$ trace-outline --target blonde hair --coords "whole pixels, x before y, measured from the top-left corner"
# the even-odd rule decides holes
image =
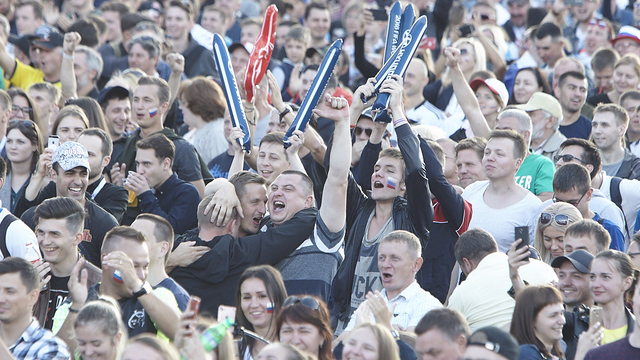
[[[479,31],[487,30],[491,32],[493,36],[493,43],[496,47],[500,56],[504,57],[507,52],[507,44],[505,35],[506,34],[503,28],[492,24],[488,24],[480,27]]]
[[[543,233],[546,228],[550,226],[564,234],[570,225],[582,219],[582,215],[576,207],[570,204],[562,202],[559,202],[548,205],[543,211],[543,213],[549,213],[554,217],[558,214],[568,215],[569,221],[567,225],[558,225],[553,218],[548,224],[542,224],[539,216],[538,219],[534,239],[534,246],[539,253],[542,261],[550,265],[552,260],[550,251],[549,253],[544,245],[544,238]]]
[[[391,360],[400,360],[399,350],[398,346],[391,333],[388,329],[378,324],[364,323],[352,331],[351,334],[353,334],[357,331],[361,329],[366,328],[370,329],[373,333],[376,340],[378,344],[378,359]]]
[[[462,45],[467,44],[471,45],[474,49],[474,54],[475,64],[472,73],[477,71],[486,70],[486,63],[487,59],[485,50],[480,41],[473,38],[462,38],[455,42],[452,46],[459,49]],[[449,67],[447,67],[444,72],[442,79],[442,86],[445,87],[451,85],[452,81]]]
[[[639,57],[635,54],[626,54],[618,60],[615,64],[614,69],[617,69],[619,66],[624,65],[631,65],[637,76],[640,77],[640,57]]]

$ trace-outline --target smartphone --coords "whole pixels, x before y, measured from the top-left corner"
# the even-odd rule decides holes
[[[236,307],[223,305],[219,305],[218,310],[217,321],[220,323],[224,322],[227,318],[235,319],[236,315]]]
[[[191,295],[187,307],[189,310],[194,312],[193,319],[193,320],[197,320],[197,318],[201,301],[202,300],[198,297],[193,295]]]
[[[436,49],[437,41],[437,39],[433,37],[428,37],[424,36],[421,40],[419,47],[419,49],[427,49],[432,50]]]
[[[529,237],[529,227],[527,226],[524,226],[520,227],[515,227],[515,233],[514,240],[521,239],[523,240],[517,245],[516,250],[524,247],[529,245],[530,242]],[[529,261],[529,257],[528,257],[523,261]]]
[[[370,9],[371,12],[373,16],[374,20],[379,21],[387,21],[388,19],[388,15],[385,9]]]
[[[602,325],[603,310],[602,307],[597,306],[593,306],[590,310],[589,321],[590,327],[594,325],[599,322],[601,327]]]
[[[461,34],[460,36],[463,37],[469,37],[475,30],[474,26],[470,24],[466,24],[461,26],[457,29],[459,30]]]
[[[584,0],[565,0],[564,3],[565,5],[570,6],[579,6],[583,5]]]
[[[50,135],[48,138],[48,143],[47,148],[51,149],[51,150],[55,151],[59,145],[59,136],[55,135]]]

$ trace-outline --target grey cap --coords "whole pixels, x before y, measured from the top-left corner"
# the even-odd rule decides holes
[[[59,146],[55,151],[52,158],[52,164],[58,163],[63,170],[67,171],[80,166],[90,169],[88,158],[88,153],[85,147],[77,142],[67,141]]]

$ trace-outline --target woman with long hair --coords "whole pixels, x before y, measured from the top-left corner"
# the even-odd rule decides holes
[[[274,267],[267,265],[262,265],[247,268],[240,277],[236,293],[236,323],[248,330],[256,333],[263,338],[271,342],[277,341],[276,321],[277,315],[280,311],[287,294],[281,274]],[[239,354],[241,360],[255,359],[265,344],[250,337],[244,336],[241,340]]]
[[[558,290],[551,286],[544,285],[542,286],[529,286],[520,291],[516,297],[516,303],[512,319],[510,331],[520,345],[520,353],[519,360],[563,359],[564,355],[561,345],[563,327],[565,323],[564,310],[562,296]]]
[[[89,122],[84,110],[76,105],[67,105],[60,110],[52,126],[52,135],[58,135],[60,144],[69,141],[76,141],[79,136],[82,132],[90,127]]]
[[[91,359],[118,360],[122,354],[127,341],[127,331],[123,323],[121,315],[120,308],[115,300],[104,297],[97,300],[91,301],[85,304],[77,316],[74,325],[75,335],[77,344],[76,355],[76,359]]]
[[[4,206],[8,208],[13,214],[17,201],[24,192],[30,181],[32,175],[36,168],[40,155],[44,150],[42,136],[38,127],[32,120],[13,120],[9,122],[6,134],[7,139],[5,147],[7,155],[7,174],[5,178],[4,184],[0,192],[0,200]]]
[[[549,205],[543,211],[538,219],[534,239],[534,247],[539,252],[541,260],[550,265],[554,258],[564,255],[564,233],[569,225],[582,219],[582,216],[575,206],[562,202],[558,202]]]
[[[316,358],[302,351],[296,347],[290,344],[280,343],[273,343],[264,347],[257,359],[258,360],[317,360]]]
[[[89,128],[99,128],[103,130],[109,134],[109,131],[103,111],[98,102],[92,98],[88,97],[81,97],[76,99],[69,99],[66,101],[66,105],[76,105],[84,111],[87,118],[89,124]]]
[[[126,347],[120,360],[140,360],[144,359],[165,360],[179,360],[180,356],[178,350],[170,343],[161,339],[155,334],[144,333],[136,336],[130,339]]]
[[[602,309],[602,327],[603,332],[602,345],[616,341],[624,337],[633,330],[633,317],[630,312],[625,306],[625,294],[632,286],[634,279],[634,272],[632,263],[629,255],[616,250],[606,250],[597,254],[591,265],[590,283],[589,288],[593,299]]]
[[[514,78],[514,82],[509,103],[511,105],[523,104],[527,103],[535,92],[542,92],[550,95],[550,88],[548,82],[544,77],[538,68],[529,67],[525,68],[519,69]]]
[[[381,325],[369,323],[364,323],[352,331],[345,342],[342,352],[342,359],[360,358],[371,360],[400,360],[399,348],[390,331]]]
[[[333,337],[330,322],[329,313],[327,308],[323,301],[316,297],[310,296],[290,296],[284,301],[282,309],[277,318],[276,329],[281,342],[291,344],[315,356],[320,360],[332,360],[333,358],[331,342]]]
[[[10,120],[31,120],[36,123],[41,130],[49,128],[44,126],[47,124],[42,124],[41,113],[39,108],[35,102],[27,92],[19,88],[12,88],[6,91],[11,99],[11,103],[12,103]]]

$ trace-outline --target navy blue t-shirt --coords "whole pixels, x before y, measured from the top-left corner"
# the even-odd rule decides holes
[[[582,115],[572,124],[564,126],[562,124],[559,128],[560,132],[568,138],[580,138],[588,140],[590,136],[592,127],[590,120]]]

